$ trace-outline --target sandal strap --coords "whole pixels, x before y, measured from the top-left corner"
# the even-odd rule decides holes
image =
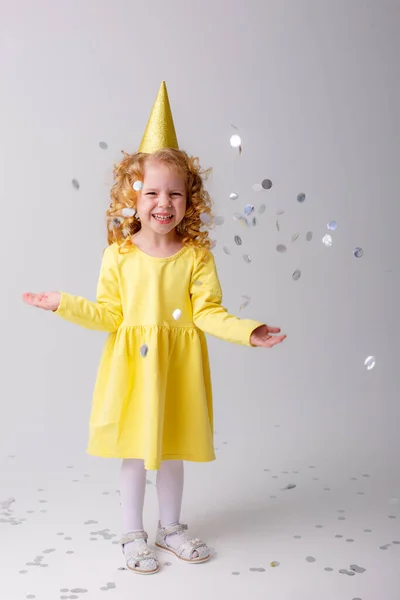
[[[147,550],[147,555],[144,551],[135,553],[134,552],[130,552],[125,556],[126,560],[127,561],[131,559],[132,559],[136,562],[139,562],[147,560],[157,560],[156,556],[152,550]]]
[[[186,524],[175,524],[177,525],[173,525],[164,527],[160,527],[159,531],[162,536],[166,536],[171,534],[180,532],[188,529],[188,525]]]
[[[123,535],[121,539],[120,538],[120,543],[122,546],[127,543],[130,542],[140,539],[144,539],[146,540],[148,539],[148,535],[146,531],[142,530],[142,531],[129,532],[129,533]]]
[[[180,557],[185,551],[191,551],[191,553],[195,550],[201,547],[205,547],[206,545],[205,541],[200,540],[196,543],[195,541],[190,539],[181,544],[176,550],[177,553]]]

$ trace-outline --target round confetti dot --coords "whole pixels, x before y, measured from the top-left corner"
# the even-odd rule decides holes
[[[299,270],[295,270],[292,275],[292,279],[295,281],[299,280],[301,276],[301,271]]]
[[[265,568],[259,567],[255,568],[254,566],[254,568],[250,568],[249,570],[255,572],[265,572]]]
[[[371,370],[375,367],[376,361],[375,357],[373,356],[369,356],[365,359],[364,364],[364,366],[368,369],[366,370]]]
[[[102,141],[99,144],[100,148],[106,150],[104,149],[108,149],[108,144],[106,142]]]
[[[234,240],[237,245],[241,245],[242,244],[242,240],[240,236],[236,235],[234,236]]]
[[[133,185],[133,189],[136,191],[140,191],[143,187],[143,182],[141,181],[135,181]]]
[[[200,219],[202,222],[202,223],[207,225],[211,223],[211,215],[207,213],[204,212],[200,214]]]
[[[305,560],[310,563],[314,562],[317,560],[313,557],[311,556],[307,556]]]
[[[343,538],[343,535],[339,534],[336,534],[335,537],[336,538],[340,539]]]
[[[351,543],[355,542],[353,541],[355,540],[350,538],[345,540],[347,541],[345,542]]]
[[[307,231],[306,237],[305,235],[307,241],[311,241],[313,237],[313,232],[309,231],[308,233]]]
[[[370,533],[373,531],[370,529],[364,529],[364,532]]]
[[[358,247],[356,247],[353,252],[353,255],[357,258],[361,258],[363,256],[364,252],[362,248]]]
[[[337,222],[335,221],[330,221],[327,225],[327,227],[328,229],[333,231],[336,230],[337,226]]]
[[[215,216],[214,221],[216,226],[220,226],[225,223],[225,218],[222,216]]]
[[[294,535],[294,537],[293,535],[294,539],[302,539],[302,536],[298,535]]]
[[[322,238],[322,240],[323,244],[328,247],[330,247],[332,244],[332,239],[331,235],[327,234]]]
[[[243,255],[243,259],[244,259],[246,263],[251,263],[252,260],[250,256],[246,254]]]
[[[277,252],[282,253],[286,252],[287,249],[285,245],[281,244],[278,244],[276,247]]]
[[[80,186],[80,184],[78,180],[77,179],[73,179],[72,182],[72,184],[75,189],[79,190]]]
[[[389,515],[388,518],[391,519],[395,519],[398,518],[394,515]]]
[[[272,187],[272,183],[271,180],[267,179],[264,179],[261,184],[262,188],[265,189],[270,189]]]
[[[333,568],[327,567],[325,567],[324,570],[328,572],[329,572],[333,571]]]
[[[306,198],[306,195],[303,193],[299,193],[297,197],[297,201],[300,203],[304,202]]]
[[[182,311],[179,309],[175,309],[172,314],[173,318],[176,320],[177,320],[181,317]]]
[[[144,357],[146,356],[148,352],[148,348],[147,345],[143,344],[140,349],[140,353],[142,357]]]
[[[255,207],[254,206],[250,204],[246,204],[244,208],[244,211],[247,216],[251,214],[254,210]]]
[[[232,572],[232,575],[240,575],[240,572]]]
[[[231,200],[235,200],[240,196],[237,193],[233,192],[229,195],[229,197]]]
[[[131,217],[135,215],[136,214],[136,210],[134,208],[128,207],[124,207],[121,212],[124,217]]]
[[[266,209],[266,205],[265,204],[261,204],[258,209],[258,213],[261,214],[263,214],[264,213]]]
[[[242,141],[239,135],[235,134],[230,137],[230,143],[231,147],[236,148],[237,148],[241,147]]]
[[[258,192],[262,191],[262,189],[263,189],[261,184],[257,183],[255,184],[253,184],[252,187],[253,191]]]

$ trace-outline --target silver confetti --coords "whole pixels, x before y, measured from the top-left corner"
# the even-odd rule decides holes
[[[375,357],[373,356],[369,356],[365,359],[364,364],[364,366],[368,369],[366,370],[371,370],[375,367],[376,361]]]
[[[254,206],[250,204],[246,204],[244,208],[244,212],[247,216],[251,214],[254,210]]]
[[[212,219],[210,214],[204,212],[200,214],[200,219],[202,222],[203,223],[207,225],[210,224]]]
[[[282,253],[286,252],[287,249],[285,245],[281,244],[278,244],[276,247],[277,252]]]
[[[179,309],[175,309],[172,314],[173,318],[176,320],[177,320],[181,317],[182,311]]]
[[[223,246],[223,251],[226,255],[230,255],[230,251],[228,247],[227,246]]]
[[[359,566],[355,564],[354,565],[350,565],[350,569],[351,569],[357,573],[363,573],[367,570],[366,569]]]
[[[300,203],[304,202],[306,198],[306,195],[303,193],[299,193],[297,197],[297,201]]]
[[[335,221],[330,221],[327,225],[327,227],[328,229],[333,231],[336,230],[337,226],[337,222]]]
[[[237,193],[233,192],[229,195],[229,197],[231,200],[235,200],[240,196]]]
[[[277,219],[276,224],[276,228],[279,233],[280,230],[279,222]]]
[[[136,191],[140,191],[143,187],[143,182],[141,181],[135,181],[133,184],[133,189]]]
[[[79,190],[80,186],[79,181],[77,179],[73,179],[72,182],[73,187],[78,190]]]
[[[230,137],[230,143],[231,147],[240,149],[242,144],[242,141],[239,135],[235,134]]]
[[[358,247],[356,247],[353,252],[353,255],[357,258],[361,258],[363,256],[364,252],[362,248]]]
[[[265,189],[270,189],[272,187],[272,183],[271,180],[267,179],[264,179],[261,184],[262,188]]]
[[[246,261],[244,262],[251,263],[252,260],[250,256],[246,254],[245,255],[244,253],[243,258]]]
[[[125,217],[131,217],[135,215],[136,214],[136,210],[134,208],[128,207],[124,207],[121,212],[121,214]]]
[[[327,234],[322,238],[322,242],[323,242],[325,246],[330,247],[332,244],[332,239],[331,235]]]
[[[276,211],[276,215],[280,216],[284,214],[285,210],[284,212],[284,209],[279,209]]]
[[[292,279],[295,281],[299,280],[299,279],[301,276],[301,271],[297,269],[297,270],[294,271],[292,275]]]
[[[292,242],[296,241],[299,237],[299,233],[294,233],[296,234],[293,234],[292,238]]]
[[[296,488],[296,484],[288,484],[284,489],[288,490]]]
[[[140,353],[142,357],[146,357],[147,353],[148,353],[148,349],[147,345],[143,344],[140,349]]]
[[[234,240],[237,245],[241,245],[242,244],[242,240],[240,236],[236,235],[234,236]]]
[[[244,300],[244,302],[240,305],[239,310],[243,310],[245,308],[250,304],[251,298],[248,296],[243,295],[242,297]]]

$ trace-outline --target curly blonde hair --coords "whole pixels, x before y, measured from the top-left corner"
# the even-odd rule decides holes
[[[120,252],[129,252],[133,246],[131,236],[141,229],[141,225],[135,214],[138,191],[134,190],[133,185],[135,181],[143,181],[145,165],[148,160],[165,164],[181,173],[185,179],[187,196],[186,212],[183,219],[176,229],[181,238],[184,245],[191,245],[208,250],[212,247],[212,242],[209,238],[209,228],[212,222],[211,199],[204,186],[204,182],[211,172],[211,168],[204,170],[200,166],[198,157],[189,156],[185,151],[171,148],[165,148],[150,154],[140,152],[130,155],[125,152],[123,160],[115,166],[113,171],[114,181],[110,192],[111,202],[106,214],[108,223],[108,244],[118,243]],[[201,219],[203,213],[209,216]],[[207,227],[203,226],[206,221]]]

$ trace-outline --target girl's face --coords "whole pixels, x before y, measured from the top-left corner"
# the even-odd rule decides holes
[[[148,161],[145,166],[143,186],[142,190],[138,193],[136,209],[141,223],[142,230],[150,230],[155,233],[161,235],[165,235],[171,233],[182,220],[186,211],[186,187],[184,178],[179,172],[163,164],[152,161]]]

